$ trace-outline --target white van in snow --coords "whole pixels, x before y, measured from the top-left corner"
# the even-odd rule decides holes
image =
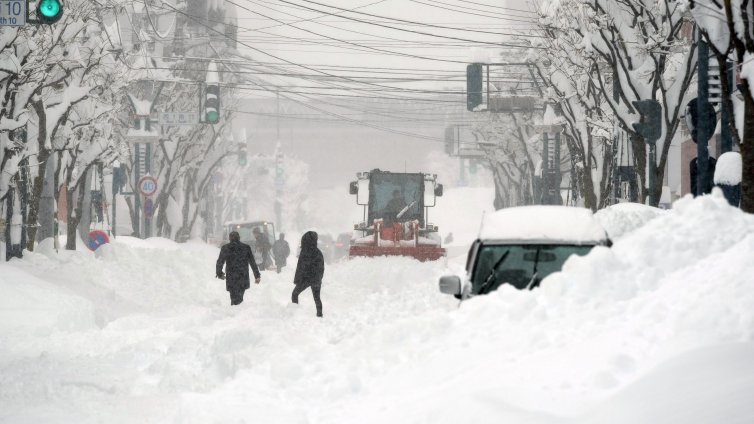
[[[560,271],[565,261],[572,255],[586,255],[594,246],[601,245],[609,246],[611,242],[604,229],[594,217],[590,209],[561,206],[524,206],[499,210],[485,217],[479,237],[472,245],[468,254],[465,277],[454,275],[445,276],[440,279],[440,291],[464,299],[477,295],[483,295],[495,290],[503,284],[509,284],[519,289],[531,289],[538,286],[542,279],[554,272]]]

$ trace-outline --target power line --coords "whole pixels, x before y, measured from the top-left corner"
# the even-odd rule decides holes
[[[483,41],[457,37],[438,35],[440,34],[429,33],[390,26],[357,19],[355,18],[348,18],[351,20],[390,29],[412,33],[427,36],[452,40],[469,42],[479,44],[493,45],[499,47],[521,47],[521,46],[508,43],[492,42]],[[330,39],[351,44],[355,44],[344,40],[337,39],[327,36],[289,24],[287,25],[299,30]],[[267,16],[240,5],[232,0],[224,0],[252,13],[265,17]],[[268,17],[268,18],[277,22],[281,22],[275,18]],[[314,9],[310,9],[319,13],[323,13],[324,12]],[[244,0],[251,3],[256,4],[256,2],[249,0]],[[291,3],[285,0],[278,0],[284,3]],[[352,12],[355,13],[363,13],[361,12]]]
[[[486,3],[481,3],[475,0],[476,1],[462,0],[457,0],[464,3],[477,5],[479,6],[483,6],[491,8],[495,8],[505,10],[509,10],[513,11],[529,13],[537,15],[536,14],[536,12],[530,10],[513,8],[509,7],[493,5],[485,4]]]
[[[494,35],[499,36],[503,35],[510,36],[519,36],[526,37],[539,38],[542,36],[536,35],[530,35],[518,33],[512,33],[497,31],[491,31],[475,30],[467,28],[455,28],[441,25],[407,21],[401,21],[402,23],[407,22],[413,22],[406,25],[431,27],[450,30]],[[371,34],[363,33],[331,25],[327,25],[323,22],[312,22],[314,23],[343,31],[352,32],[364,35],[381,38],[402,41],[397,39]],[[298,19],[303,19],[302,17],[281,11],[257,2],[249,0],[244,0],[252,3],[291,17]],[[356,9],[341,9],[341,11],[332,13],[324,11],[319,11],[316,13],[326,13],[334,16],[338,16],[345,20],[354,20],[347,16],[342,16],[338,14],[349,12],[355,12]],[[368,24],[393,23],[390,21],[367,21]],[[312,11],[313,10],[304,6],[298,6],[297,9]],[[284,23],[280,25],[288,25],[291,23]]]
[[[532,23],[536,23],[536,21],[523,20],[526,19],[532,19],[529,17],[524,17],[516,15],[508,15],[511,16],[516,16],[511,18],[493,16],[471,12],[464,10],[453,9],[449,7],[444,7],[436,5],[441,4],[456,7],[463,7],[461,6],[449,5],[449,4],[437,0],[433,0],[435,4],[416,0],[408,0],[415,3],[424,5],[432,7],[464,14],[477,16],[490,18],[495,19],[499,19],[517,22]],[[471,10],[480,10],[466,7],[466,9]],[[524,18],[522,19],[515,19],[517,18]],[[495,13],[493,12],[487,12],[490,13]]]
[[[362,23],[395,30],[433,37],[445,38],[460,41],[467,41],[476,43],[491,44],[502,47],[523,48],[537,48],[539,47],[517,45],[509,43],[490,43],[467,39],[440,35],[402,28],[395,27],[352,17],[343,16],[343,18]],[[312,3],[322,6],[353,13],[383,19],[389,19],[398,22],[416,24],[423,26],[437,28],[459,31],[461,29],[422,23],[395,18],[391,18],[362,12],[353,11],[335,6],[327,5],[309,0],[301,0],[308,3]],[[294,5],[299,7],[305,9],[319,13],[328,13],[324,11],[306,6],[299,5],[286,0],[278,0],[279,2]],[[496,35],[500,35],[500,33],[492,33]],[[236,4],[229,0],[227,0],[231,3]]]

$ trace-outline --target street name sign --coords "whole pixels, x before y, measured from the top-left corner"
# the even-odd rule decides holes
[[[27,10],[27,4],[26,0],[0,0],[0,26],[21,26],[26,24]]]
[[[158,124],[168,126],[183,125],[197,125],[199,122],[199,116],[198,112],[159,112]]]

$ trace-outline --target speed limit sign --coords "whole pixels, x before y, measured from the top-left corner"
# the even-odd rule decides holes
[[[144,176],[139,180],[138,185],[138,192],[144,196],[150,196],[157,191],[157,183],[156,179],[150,176]]]

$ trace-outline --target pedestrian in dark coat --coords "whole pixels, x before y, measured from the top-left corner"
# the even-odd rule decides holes
[[[324,271],[324,259],[322,253],[317,247],[317,241],[318,237],[317,233],[313,231],[309,231],[302,236],[301,243],[301,247],[294,279],[295,288],[292,293],[292,303],[298,303],[298,295],[307,288],[311,287],[317,311],[317,316],[322,318],[322,303],[320,297],[320,293]]]
[[[268,269],[272,263],[270,256],[271,244],[268,239],[266,234],[263,234],[259,228],[260,227],[253,228],[253,233],[255,240],[255,247],[257,251],[261,253],[262,257],[262,269],[264,270]]]
[[[275,241],[272,247],[272,251],[277,269],[277,273],[280,273],[282,268],[287,265],[287,258],[290,254],[290,248],[288,242],[284,240],[285,236],[282,232],[279,239]]]
[[[256,284],[260,284],[260,273],[249,245],[240,242],[240,237],[238,232],[233,231],[229,235],[230,242],[222,247],[216,265],[216,274],[217,278],[226,280],[226,290],[230,293],[231,305],[237,305],[242,303],[245,290],[250,288],[249,270],[249,266],[251,266],[255,279]],[[225,273],[223,273],[223,267],[225,264]]]

